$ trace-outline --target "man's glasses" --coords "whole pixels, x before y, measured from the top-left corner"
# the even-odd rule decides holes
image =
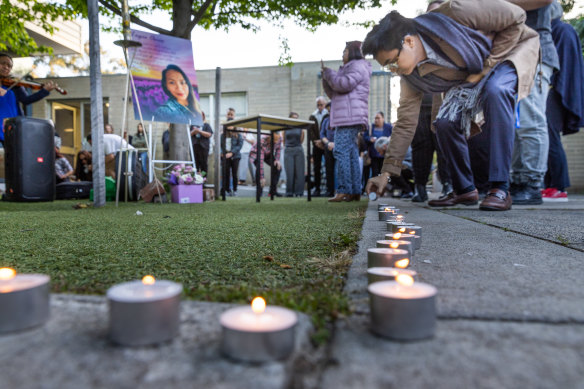
[[[401,53],[402,47],[400,47],[398,51],[397,55],[393,61],[387,64],[387,67],[391,70],[393,71],[398,69],[399,65],[398,66],[399,57]]]

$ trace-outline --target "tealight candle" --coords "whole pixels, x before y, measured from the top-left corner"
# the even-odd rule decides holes
[[[182,285],[174,282],[163,280],[156,281],[153,276],[146,276],[141,280],[132,281],[113,286],[107,292],[110,317],[110,338],[116,343],[129,346],[140,346],[154,344],[170,340],[178,334],[179,324],[180,297],[182,290]]]
[[[405,233],[403,233],[397,232],[399,233],[390,234],[386,234],[385,237],[386,240],[405,240],[411,242],[413,245],[414,250],[418,250],[421,246],[421,242],[419,238],[421,238],[419,236]]]
[[[383,248],[371,248],[367,250],[368,264],[368,268],[377,267],[407,268],[409,266],[411,257],[409,252],[405,249],[391,248],[387,247]]]
[[[371,320],[371,328],[373,332],[382,336],[399,340],[416,340],[431,337],[435,333],[436,317],[435,299],[437,291],[435,287],[424,283],[414,283],[413,277],[403,274],[396,276],[396,281],[385,281],[372,283],[368,287],[370,298]]]
[[[408,224],[403,226],[396,232],[406,233],[408,234],[422,236],[422,227],[416,225],[410,224]],[[401,228],[405,229],[402,232]]]
[[[394,281],[397,276],[401,274],[405,274],[410,276],[414,279],[417,275],[417,272],[413,270],[396,268],[386,267],[372,267],[367,269],[368,281],[369,284],[376,282],[385,281]]]
[[[394,239],[389,240],[385,239],[387,240],[380,240],[375,243],[378,248],[383,247],[397,249],[402,249],[407,250],[410,256],[410,259],[413,259],[414,254],[414,250],[413,243],[410,242],[405,240],[392,240]]]
[[[393,233],[401,232],[400,229],[407,226],[414,226],[414,224],[413,223],[409,223],[390,221],[392,222],[387,222],[387,231],[391,231]]]
[[[47,321],[49,317],[49,285],[50,277],[42,274],[17,274],[12,268],[0,268],[0,333],[4,333],[23,330],[40,325]]]
[[[385,210],[383,209],[388,208],[392,209],[396,207],[392,206],[389,206],[391,205],[385,203],[382,203],[378,204],[378,211]]]
[[[229,357],[239,360],[251,362],[259,362],[283,359],[290,355],[294,348],[295,328],[298,320],[295,312],[285,308],[274,306],[266,306],[265,300],[260,297],[255,297],[251,306],[243,306],[230,309],[223,313],[220,318],[223,333],[221,347],[222,352]]]

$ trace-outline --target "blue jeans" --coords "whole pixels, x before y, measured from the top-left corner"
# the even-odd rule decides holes
[[[359,158],[358,147],[356,141],[360,128],[356,126],[354,127],[341,127],[337,128],[335,136],[335,146],[333,150],[333,154],[336,160],[337,166],[337,174],[338,184],[337,193],[346,194],[361,194],[361,172],[359,162]]]
[[[516,184],[527,184],[536,187],[540,187],[547,169],[549,145],[549,139],[546,112],[547,99],[553,68],[543,63],[541,70],[543,75],[539,75],[540,65],[537,70],[534,85],[529,95],[519,103],[519,122],[520,126],[516,131],[512,162],[512,182]]]
[[[515,69],[510,63],[504,62],[495,69],[486,83],[483,90],[483,109],[485,120],[482,130],[486,139],[482,146],[486,151],[486,159],[482,165],[487,172],[489,182],[508,182],[514,138],[515,118],[515,96],[517,88],[517,74]],[[460,127],[460,119],[449,121],[445,119],[440,119],[435,122],[437,140],[449,168],[453,187],[455,191],[460,191],[474,184],[470,161],[468,141]]]

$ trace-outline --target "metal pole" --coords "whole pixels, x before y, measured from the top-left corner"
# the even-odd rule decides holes
[[[99,27],[98,4],[97,0],[87,0],[88,10],[90,45],[90,90],[92,150],[93,179],[94,207],[103,207],[106,201],[105,180],[105,161],[103,145],[103,102],[101,76],[100,61]]]
[[[260,198],[262,194],[263,190],[261,183],[261,174],[260,167],[263,162],[261,159],[262,146],[261,141],[261,117],[257,118],[256,128],[257,126],[256,133],[257,138],[256,143],[256,162],[255,160],[256,168],[256,202],[260,203]]]
[[[217,66],[216,70],[215,83],[215,94],[214,109],[215,113],[214,128],[215,128],[214,135],[214,180],[215,198],[218,199],[219,198],[220,162],[220,136],[221,132],[220,123],[220,114],[221,92],[221,68]]]

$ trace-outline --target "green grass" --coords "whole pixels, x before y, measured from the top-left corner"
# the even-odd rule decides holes
[[[51,275],[52,292],[87,294],[103,294],[114,284],[140,278],[146,274],[183,283],[185,297],[198,300],[245,303],[258,294],[264,296],[270,304],[285,306],[310,314],[317,329],[315,341],[326,340],[329,325],[336,315],[348,313],[348,299],[341,292],[350,261],[350,253],[354,251],[360,234],[366,202],[331,204],[320,198],[310,202],[298,199],[263,200],[259,205],[252,199],[240,198],[222,202],[186,205],[168,204],[121,203],[118,208],[109,203],[102,209],[72,209],[76,201],[61,201],[50,203],[0,203],[0,217],[3,237],[0,241],[0,266],[11,266],[23,273],[37,272]],[[136,216],[137,209],[143,212],[143,216]]]

